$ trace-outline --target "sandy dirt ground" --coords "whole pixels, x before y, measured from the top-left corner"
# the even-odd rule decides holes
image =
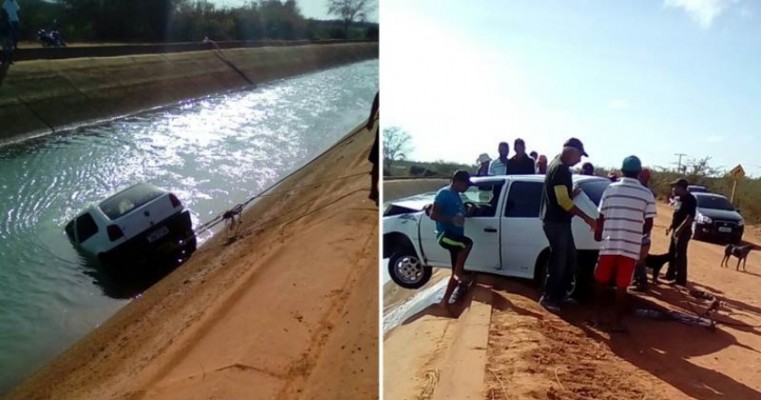
[[[715,330],[671,320],[628,317],[629,334],[613,334],[588,326],[586,321],[592,312],[589,304],[570,306],[558,317],[537,306],[538,290],[526,282],[490,277],[479,277],[480,285],[465,298],[456,318],[445,318],[435,306],[416,315],[388,334],[384,341],[384,399],[643,399],[761,399],[761,290],[761,253],[750,253],[746,272],[735,270],[736,260],[732,260],[730,268],[720,268],[724,248],[716,244],[692,241],[689,248],[688,290],[681,290],[665,285],[654,286],[647,294],[633,296],[634,304],[661,309],[703,313],[710,303],[691,295],[690,290],[704,291],[721,300],[721,306],[714,316],[717,322]],[[666,253],[668,240],[664,232],[670,217],[670,208],[660,203],[651,254]],[[473,313],[480,313],[484,305],[492,308],[486,329],[473,321]],[[747,229],[745,240],[761,245],[761,236],[757,227]],[[483,335],[487,342],[483,357],[474,345]],[[452,394],[459,382],[472,387],[469,391]],[[474,379],[482,379],[479,386],[470,385]],[[392,299],[399,303],[401,294]],[[459,362],[467,367],[455,367]]]
[[[378,399],[378,300],[377,277],[378,209],[368,198],[370,165],[366,159],[374,137],[362,128],[279,186],[272,195],[259,200],[243,216],[239,238],[228,244],[225,232],[205,245],[187,262],[16,389],[6,398],[18,399]]]

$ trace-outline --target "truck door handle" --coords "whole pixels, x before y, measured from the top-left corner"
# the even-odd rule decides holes
[[[486,232],[495,233],[497,232],[497,229],[495,228],[484,228],[485,233]]]

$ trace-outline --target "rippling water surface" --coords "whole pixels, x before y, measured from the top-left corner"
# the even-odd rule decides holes
[[[0,394],[97,326],[130,300],[113,297],[108,281],[95,279],[97,275],[74,250],[63,233],[64,224],[89,204],[138,181],[146,181],[175,192],[192,211],[194,224],[206,221],[228,208],[259,192],[321,153],[368,117],[372,99],[378,88],[378,61],[373,60],[271,83],[252,90],[186,102],[175,106],[65,133],[0,147]]]

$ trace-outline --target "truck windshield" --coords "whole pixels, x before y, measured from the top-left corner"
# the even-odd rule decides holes
[[[145,184],[138,184],[127,189],[117,194],[102,202],[99,207],[112,221],[125,215],[147,203],[161,196],[165,192],[153,186]]]

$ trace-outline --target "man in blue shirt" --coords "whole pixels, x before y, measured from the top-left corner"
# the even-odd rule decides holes
[[[449,300],[457,284],[461,282],[465,263],[473,244],[472,240],[464,235],[464,226],[466,211],[460,193],[465,192],[472,184],[469,172],[460,170],[453,175],[452,183],[437,192],[430,215],[430,218],[436,221],[436,234],[439,245],[449,250],[452,262],[452,274],[442,300],[441,305],[451,313],[449,306]]]

